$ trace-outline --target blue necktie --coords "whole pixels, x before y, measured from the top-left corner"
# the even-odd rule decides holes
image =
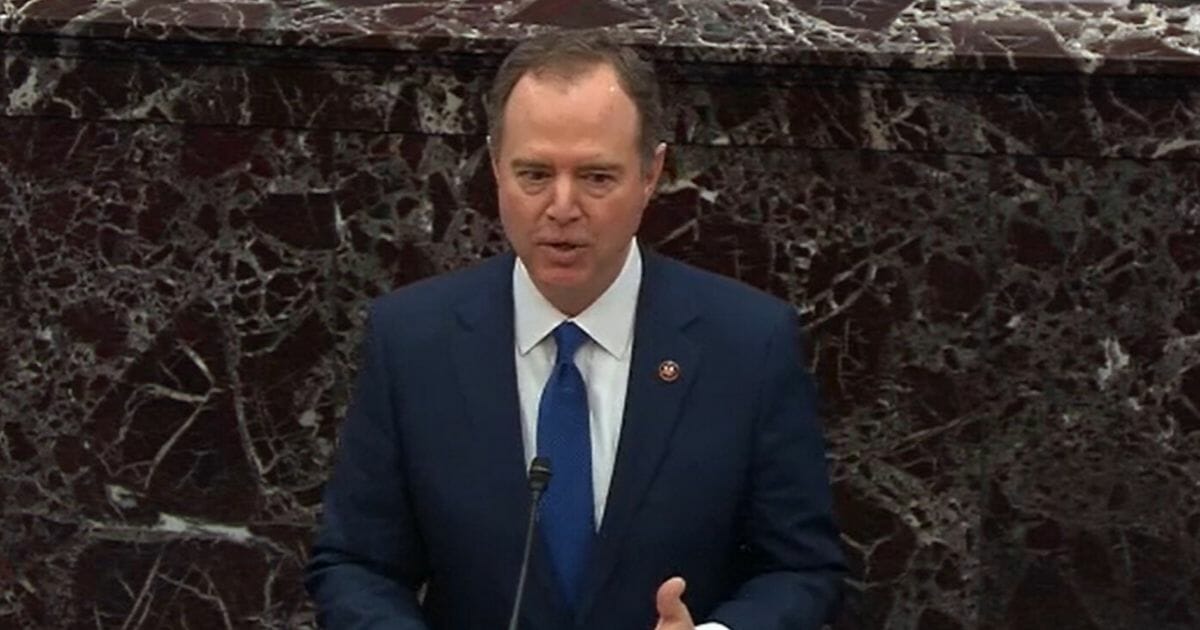
[[[570,607],[574,609],[577,603],[583,574],[591,553],[595,534],[589,415],[587,393],[583,379],[574,362],[574,356],[579,348],[588,338],[587,334],[572,322],[563,322],[552,333],[557,345],[557,356],[553,369],[541,396],[538,415],[537,435],[538,455],[550,459],[553,476],[540,505],[540,524],[559,583]]]

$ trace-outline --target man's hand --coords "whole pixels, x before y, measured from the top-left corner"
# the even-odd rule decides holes
[[[695,626],[689,611],[681,599],[686,586],[685,581],[679,577],[672,577],[663,583],[657,591],[656,604],[659,620],[654,630],[694,630]]]

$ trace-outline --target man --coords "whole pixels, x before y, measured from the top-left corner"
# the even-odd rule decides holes
[[[467,630],[505,627],[513,604],[530,501],[526,470],[535,454],[549,458],[553,476],[542,503],[519,627],[531,630],[701,629],[818,629],[835,608],[844,569],[832,518],[822,436],[815,417],[813,387],[802,369],[795,309],[752,289],[644,251],[633,238],[662,171],[665,149],[656,136],[662,117],[653,71],[636,54],[596,35],[566,32],[535,38],[519,46],[500,67],[492,94],[490,149],[502,224],[514,252],[392,293],[373,303],[363,348],[362,368],[325,498],[323,529],[314,548],[307,583],[327,628]]]

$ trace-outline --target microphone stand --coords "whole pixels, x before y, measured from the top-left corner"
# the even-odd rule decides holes
[[[518,619],[528,574],[537,513],[540,499],[549,483],[551,475],[550,462],[548,458],[542,457],[535,457],[531,462],[528,475],[531,498],[531,504],[528,521],[522,559],[516,593],[508,626],[508,630],[518,630]]]

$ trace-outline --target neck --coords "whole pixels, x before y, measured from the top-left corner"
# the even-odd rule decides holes
[[[624,268],[628,258],[631,245],[627,245],[622,256],[618,258],[620,262],[611,269],[598,276],[594,282],[582,287],[566,287],[544,286],[539,283],[536,278],[531,278],[539,292],[558,310],[569,317],[576,317],[594,303],[616,280]]]
[[[550,289],[539,286],[537,288],[555,308],[568,317],[576,317],[594,303],[607,287],[611,285],[611,281],[599,291],[583,289],[576,290],[562,289]]]
[[[529,279],[541,295],[555,308],[567,317],[577,317],[603,295],[617,279],[629,261],[630,247],[635,247],[632,238],[619,258],[619,264],[613,265],[611,269],[603,270],[587,286],[577,287],[564,287],[541,283],[534,274],[529,274]]]

